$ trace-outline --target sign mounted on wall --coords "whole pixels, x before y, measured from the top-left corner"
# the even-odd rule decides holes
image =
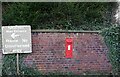
[[[31,27],[27,25],[23,25],[25,26],[2,26],[2,44],[3,54],[7,54],[18,53],[31,53],[32,51],[31,47],[32,49],[31,41]]]
[[[66,38],[66,58],[72,58],[73,45],[73,39],[71,38]]]

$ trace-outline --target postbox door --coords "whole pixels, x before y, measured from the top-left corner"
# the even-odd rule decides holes
[[[72,58],[73,45],[73,39],[71,38],[66,38],[66,47],[65,45],[66,51],[66,58]]]

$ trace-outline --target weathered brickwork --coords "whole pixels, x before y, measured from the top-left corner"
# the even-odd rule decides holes
[[[44,73],[53,72],[71,72],[75,74],[80,74],[87,71],[92,72],[94,71],[99,72],[106,72],[110,73],[112,69],[112,67],[109,60],[108,59],[107,54],[108,50],[104,42],[103,43],[103,39],[99,34],[95,33],[41,33],[37,32],[39,33],[32,33],[32,48],[33,52],[25,57],[24,62],[28,67],[34,67],[36,66],[40,71],[40,72]],[[65,58],[65,39],[66,37],[70,37],[73,38],[73,58],[69,59],[67,58]]]

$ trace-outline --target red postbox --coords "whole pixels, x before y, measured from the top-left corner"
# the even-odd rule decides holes
[[[73,45],[73,39],[71,38],[66,38],[66,42],[65,40],[66,44],[66,48],[65,46],[66,50],[66,58],[72,58]]]

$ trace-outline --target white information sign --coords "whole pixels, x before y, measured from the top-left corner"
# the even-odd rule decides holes
[[[3,54],[7,54],[18,53],[31,53],[32,51],[31,47],[32,49],[31,39],[31,27],[27,25],[25,26],[2,26],[2,44]]]

